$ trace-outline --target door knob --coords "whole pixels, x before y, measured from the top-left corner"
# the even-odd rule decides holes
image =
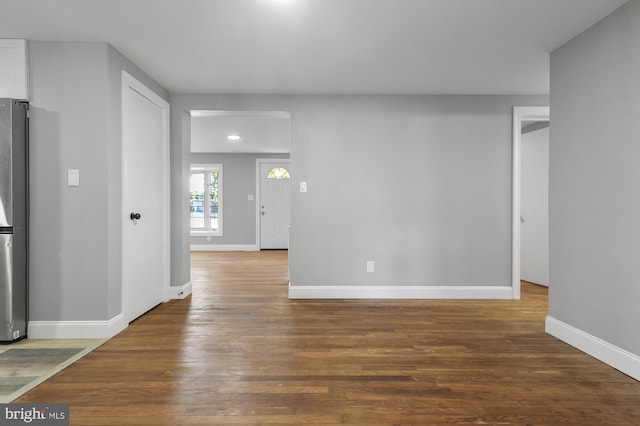
[[[131,214],[130,212],[130,219],[133,220],[139,220],[141,218],[141,214],[140,213],[136,213],[132,212]]]

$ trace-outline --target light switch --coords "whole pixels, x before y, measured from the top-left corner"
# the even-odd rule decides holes
[[[300,182],[300,192],[307,192],[307,183],[305,182]]]
[[[366,270],[368,273],[372,273],[375,272],[375,262],[373,261],[367,261],[366,264]]]
[[[79,170],[77,169],[68,169],[68,186],[71,187],[75,187],[79,186]]]
[[[248,201],[254,201],[254,194],[248,194]]]

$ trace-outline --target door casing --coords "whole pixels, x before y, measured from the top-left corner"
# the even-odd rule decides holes
[[[521,228],[520,224],[521,208],[521,129],[523,121],[550,121],[550,108],[547,106],[515,106],[513,110],[512,166],[512,299],[520,299],[521,295],[521,287],[520,283],[521,273]]]

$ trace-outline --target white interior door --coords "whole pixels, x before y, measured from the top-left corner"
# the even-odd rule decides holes
[[[521,280],[547,286],[549,282],[548,260],[549,256],[548,192],[549,184],[549,127],[523,134],[521,141]]]
[[[280,161],[278,162],[266,162],[260,164],[260,249],[289,249],[290,204],[290,183],[289,162]]]
[[[123,306],[127,323],[135,319],[163,301],[168,290],[169,277],[168,178],[168,103],[123,71],[123,137],[122,141],[123,171]]]

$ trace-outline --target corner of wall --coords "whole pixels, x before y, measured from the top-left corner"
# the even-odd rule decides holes
[[[192,284],[193,283],[189,282],[181,286],[173,286],[169,287],[167,295],[166,300],[179,300],[184,299],[192,294]]]
[[[640,357],[570,325],[556,319],[548,315],[545,321],[545,331],[549,334],[630,376],[637,380],[640,380]]]

